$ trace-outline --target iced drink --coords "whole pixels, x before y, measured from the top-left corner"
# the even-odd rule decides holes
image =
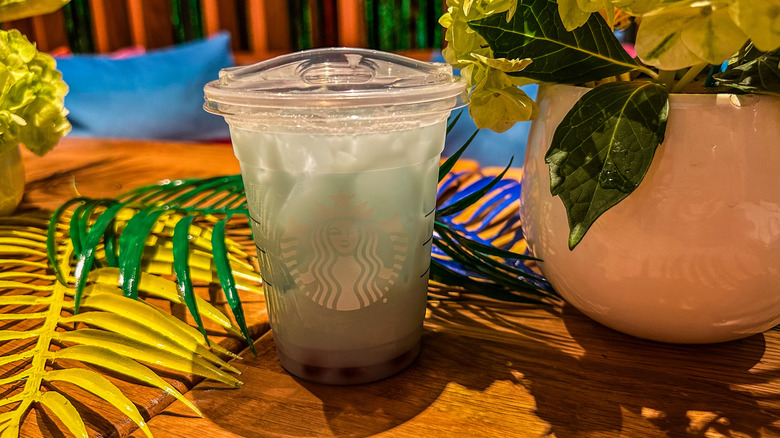
[[[322,49],[288,55],[286,61],[270,60],[272,68],[248,67],[251,80],[232,69],[233,81],[256,91],[266,85],[278,87],[284,70],[301,81],[295,87],[287,83],[283,92],[275,89],[271,101],[285,94],[294,98],[278,102],[273,115],[268,100],[256,103],[263,117],[245,107],[231,108],[209,93],[209,87],[226,87],[226,79],[206,86],[207,108],[224,115],[230,125],[234,150],[241,166],[273,334],[281,364],[293,374],[314,381],[339,384],[358,383],[384,378],[406,367],[417,356],[425,310],[438,170],[449,110],[459,104],[460,85],[447,68],[379,52],[356,49]],[[439,80],[439,94],[423,94]]]

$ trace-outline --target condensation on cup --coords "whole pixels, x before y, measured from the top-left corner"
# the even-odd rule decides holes
[[[222,69],[219,79],[205,85],[206,109],[225,118],[230,127],[234,152],[240,163],[265,292],[270,322],[280,362],[289,372],[307,380],[332,384],[352,384],[376,380],[398,373],[417,357],[425,312],[439,162],[450,111],[465,104],[461,99],[464,85],[447,64],[423,62],[393,54],[366,49],[328,48],[293,53],[250,66]]]

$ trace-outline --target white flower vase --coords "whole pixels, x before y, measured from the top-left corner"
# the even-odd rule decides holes
[[[20,147],[17,146],[0,153],[0,216],[7,216],[12,214],[22,199],[25,186],[25,173],[20,151]]]
[[[526,156],[521,203],[521,217],[532,252],[544,261],[539,266],[554,287],[573,307],[606,326],[642,338],[673,343],[707,343],[727,341],[759,333],[780,323],[780,97],[753,95],[671,95],[670,114],[665,137],[641,185],[626,199],[600,217],[573,251],[567,247],[568,223],[563,203],[550,195],[549,166],[543,161],[556,127],[573,105],[589,89],[562,85],[541,86],[538,94],[539,116],[532,124]]]

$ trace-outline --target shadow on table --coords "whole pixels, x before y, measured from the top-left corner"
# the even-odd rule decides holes
[[[716,345],[686,346],[659,344],[623,335],[597,324],[570,307],[545,311],[503,303],[460,303],[432,306],[420,356],[406,371],[380,382],[354,386],[319,385],[288,376],[277,362],[272,341],[258,342],[259,356],[241,361],[256,369],[242,376],[249,391],[202,390],[197,396],[198,404],[209,419],[238,436],[321,436],[364,437],[395,429],[404,436],[421,433],[426,436],[485,436],[480,431],[495,436],[539,436],[554,433],[557,438],[639,436],[760,436],[770,432],[780,434],[776,422],[780,415],[780,398],[768,386],[780,378],[777,362],[760,363],[766,347],[764,335]],[[501,398],[501,412],[492,403]]]
[[[561,317],[571,338],[535,336],[516,321],[523,321],[504,304],[498,304],[492,311],[487,304],[481,314],[485,321],[481,328],[500,328],[504,343],[477,340],[461,343],[462,357],[491,357],[491,366],[474,371],[492,379],[514,381],[529,391],[535,399],[537,418],[550,425],[548,432],[559,438],[590,436],[596,437],[641,436],[764,436],[768,433],[780,434],[777,421],[780,416],[780,395],[767,387],[780,379],[780,363],[764,363],[757,367],[766,349],[764,334],[756,335],[742,340],[710,345],[671,345],[642,340],[618,333],[591,320],[569,306],[564,306]],[[478,390],[485,382],[475,385],[466,361],[463,375],[450,375],[448,379]],[[437,343],[457,343],[459,339],[447,339],[447,335],[438,335]],[[506,341],[517,347],[507,352]],[[444,331],[452,323],[441,321]],[[450,321],[457,320],[450,315],[442,315]]]

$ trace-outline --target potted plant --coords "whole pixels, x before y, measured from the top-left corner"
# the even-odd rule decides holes
[[[20,153],[21,144],[37,155],[42,156],[49,152],[70,129],[63,102],[67,87],[56,67],[56,63],[50,55],[38,52],[35,45],[16,29],[0,30],[0,216],[11,214],[22,199],[25,181],[23,164]],[[0,0],[0,22],[6,22],[53,11],[65,4],[68,0],[22,1]]]
[[[452,1],[439,22],[447,28],[445,59],[460,70],[469,83],[470,111],[478,127],[504,131],[518,121],[534,119],[526,153],[521,215],[530,247],[547,279],[573,306],[606,325],[637,336],[663,341],[692,343],[725,341],[764,331],[780,322],[780,188],[776,174],[780,166],[780,49],[780,2],[743,0],[699,1],[681,0],[538,0]],[[635,46],[637,57],[631,57],[612,32],[615,15],[627,14],[639,23]],[[542,83],[535,103],[517,86],[533,82]]]

